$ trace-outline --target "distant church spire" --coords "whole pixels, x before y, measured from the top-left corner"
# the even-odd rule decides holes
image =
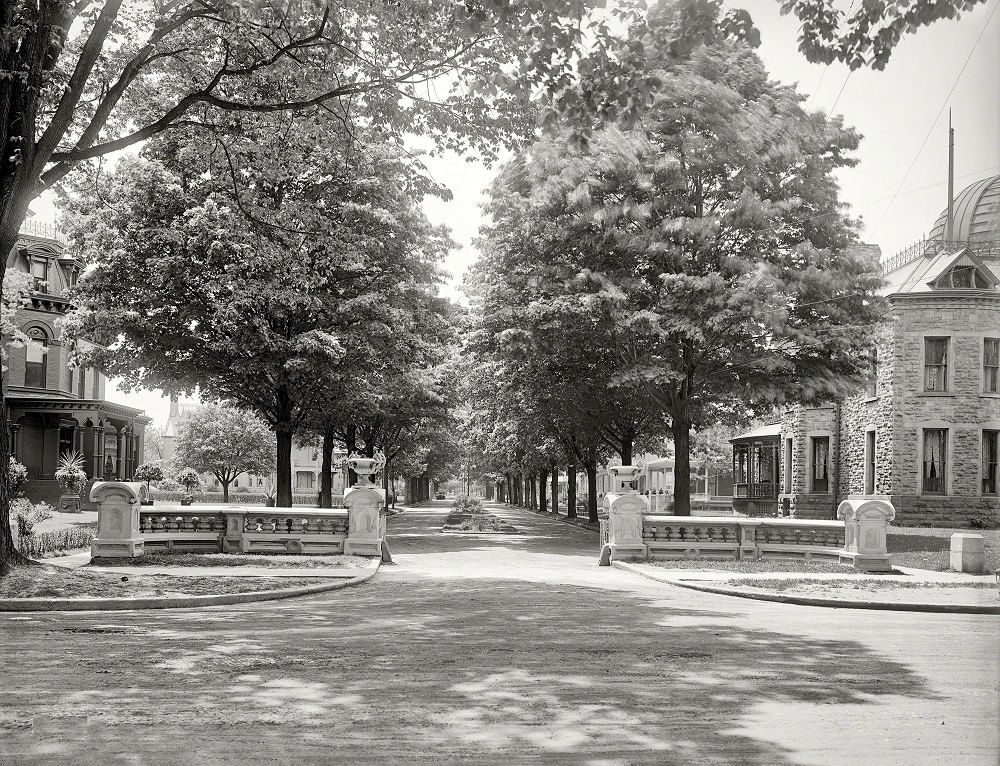
[[[949,156],[948,179],[948,198],[947,215],[944,240],[950,243],[955,240],[954,231],[954,130],[952,126],[951,111],[949,108]]]

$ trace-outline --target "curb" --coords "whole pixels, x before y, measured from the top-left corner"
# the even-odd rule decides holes
[[[812,597],[803,597],[764,593],[755,593],[723,586],[704,585],[677,581],[658,577],[625,562],[611,561],[612,565],[618,568],[660,583],[702,592],[748,599],[795,605],[835,608],[935,613],[1000,615],[1000,606],[939,604],[933,604],[898,602],[858,602],[839,599],[828,599]]]
[[[121,611],[145,609],[190,608],[231,605],[285,599],[336,590],[361,584],[373,578],[381,568],[381,560],[376,559],[362,574],[349,580],[294,588],[219,595],[200,595],[168,597],[72,599],[60,598],[0,599],[0,612],[95,611]]]

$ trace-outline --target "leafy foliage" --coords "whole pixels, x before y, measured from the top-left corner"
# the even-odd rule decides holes
[[[542,369],[532,406],[510,407],[520,417],[533,410],[550,419],[598,401],[613,411],[614,391],[670,424],[676,453],[675,512],[689,512],[690,429],[718,423],[735,423],[784,401],[819,403],[849,392],[863,374],[871,333],[884,311],[878,267],[865,250],[853,248],[856,224],[842,211],[832,170],[851,164],[858,137],[837,120],[806,113],[796,90],[769,80],[760,60],[744,42],[721,38],[673,50],[663,42],[678,38],[684,15],[663,13],[659,25],[636,24],[648,57],[644,66],[662,82],[635,130],[609,128],[593,134],[587,153],[555,137],[543,140],[507,167],[495,187],[484,263],[483,314],[489,351],[528,360],[508,365],[519,381]],[[610,384],[605,393],[576,388],[579,379]],[[570,392],[568,408],[558,400],[563,387]]]
[[[84,455],[74,450],[61,453],[54,476],[64,491],[76,494],[82,490],[88,479],[87,475],[84,469],[85,461]]]
[[[189,466],[199,473],[212,473],[222,485],[224,502],[229,501],[229,486],[241,473],[268,474],[274,469],[276,452],[273,433],[258,419],[242,411],[225,407],[206,405],[182,418],[178,424],[174,459],[177,463]]]
[[[191,495],[201,487],[201,479],[198,471],[190,467],[186,467],[177,472],[173,479],[185,489],[187,495]]]
[[[137,467],[133,473],[133,478],[138,481],[146,481],[148,489],[151,482],[159,482],[166,478],[162,468],[159,464],[151,463],[146,463]]]
[[[920,27],[945,19],[957,19],[962,12],[969,11],[987,0],[883,0],[879,2],[852,3],[847,13],[837,9],[833,0],[782,0],[781,9],[783,14],[794,13],[802,23],[798,47],[810,61],[829,64],[834,61],[845,62],[852,70],[867,66],[880,71],[884,69],[895,47],[904,35],[913,33]]]

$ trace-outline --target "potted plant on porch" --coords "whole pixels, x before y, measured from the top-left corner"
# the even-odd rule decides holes
[[[193,493],[201,486],[201,481],[197,472],[192,468],[184,468],[174,476],[175,481],[185,489],[185,494],[181,501],[181,506],[188,506],[192,504],[193,500]]]
[[[276,501],[275,502],[276,484],[274,474],[269,474],[264,480],[263,488],[265,497],[265,507],[275,507]]]
[[[88,477],[84,469],[84,456],[78,452],[73,450],[62,453],[57,464],[57,468],[54,475],[63,491],[59,501],[59,510],[65,512],[81,512],[81,500],[80,493],[88,481]]]

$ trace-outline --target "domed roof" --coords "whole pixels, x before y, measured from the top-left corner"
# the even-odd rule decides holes
[[[957,242],[979,242],[993,240],[1000,240],[1000,174],[977,182],[967,187],[958,194],[954,201],[954,231],[951,240]],[[938,218],[928,237],[930,241],[944,241],[947,213],[946,208]]]

